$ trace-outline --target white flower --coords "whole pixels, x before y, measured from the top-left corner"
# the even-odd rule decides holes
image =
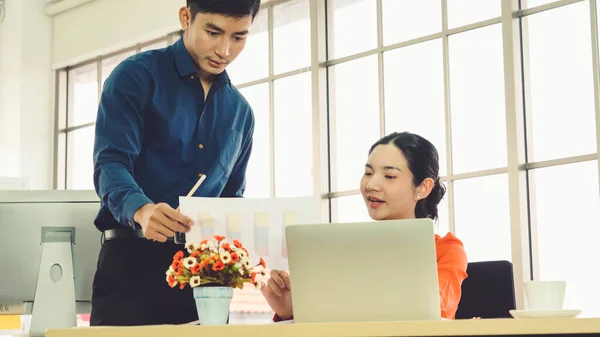
[[[167,276],[175,272],[175,271],[171,265],[168,270],[167,269],[166,274]]]
[[[211,248],[215,247],[215,243],[212,241],[208,241],[207,244],[209,248]]]
[[[237,249],[236,252],[237,252],[240,259],[240,260],[244,260],[248,258],[248,254],[242,249]]]
[[[237,267],[238,271],[243,277],[244,273],[243,265],[239,262],[235,264],[235,267]]]
[[[231,263],[231,257],[230,253],[224,250],[220,250],[219,254],[222,262],[225,264],[228,264],[230,261]]]
[[[184,267],[188,268],[189,269],[193,267],[197,262],[197,261],[195,257],[188,257],[184,259],[183,262]]]
[[[189,281],[191,288],[199,286],[201,284],[201,280],[199,276],[192,276]]]
[[[242,261],[242,263],[246,268],[250,268],[251,266],[251,264],[249,260],[247,259],[246,259]]]
[[[210,247],[206,244],[202,244],[200,248],[201,252],[202,251],[206,250]]]
[[[195,249],[196,246],[195,246],[194,242],[190,241],[191,242],[186,243],[185,247],[189,253],[192,253]]]

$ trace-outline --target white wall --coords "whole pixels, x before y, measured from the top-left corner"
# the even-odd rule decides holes
[[[6,1],[6,17],[0,24],[0,176],[25,178],[30,189],[47,189],[52,187],[53,167],[54,111],[53,102],[54,82],[51,68],[52,52],[52,19],[45,14],[45,0],[28,0],[24,1]]]
[[[185,5],[186,0],[61,0],[66,3],[83,4],[54,16],[54,42],[53,65],[54,69],[61,68],[140,43],[172,33],[180,29],[180,24],[178,18],[178,9]],[[272,0],[262,0],[262,4],[266,3]]]
[[[180,27],[178,16],[178,9],[185,4],[185,0],[94,0],[54,16],[54,42],[53,65],[55,69],[87,60],[91,58],[153,39],[177,31]]]

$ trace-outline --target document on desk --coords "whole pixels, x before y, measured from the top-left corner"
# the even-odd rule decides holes
[[[180,212],[194,220],[194,225],[190,232],[186,233],[186,242],[199,242],[205,239],[211,239],[216,235],[226,236],[228,241],[239,240],[250,253],[251,263],[258,263],[260,257],[264,258],[269,269],[275,269],[288,270],[287,251],[285,237],[285,227],[295,224],[314,224],[320,222],[320,199],[316,197],[282,198],[218,198],[196,197],[180,197]]]

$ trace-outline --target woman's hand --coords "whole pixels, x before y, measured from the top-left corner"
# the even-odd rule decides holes
[[[289,274],[285,271],[275,270],[270,271],[270,277],[266,286],[261,289],[263,295],[268,303],[275,313],[277,315],[283,320],[287,320],[293,317],[290,280]]]

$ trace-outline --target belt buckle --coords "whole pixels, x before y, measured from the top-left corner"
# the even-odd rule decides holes
[[[185,244],[186,242],[186,238],[185,233],[177,232],[175,232],[174,235],[173,239],[174,243],[179,244]]]

